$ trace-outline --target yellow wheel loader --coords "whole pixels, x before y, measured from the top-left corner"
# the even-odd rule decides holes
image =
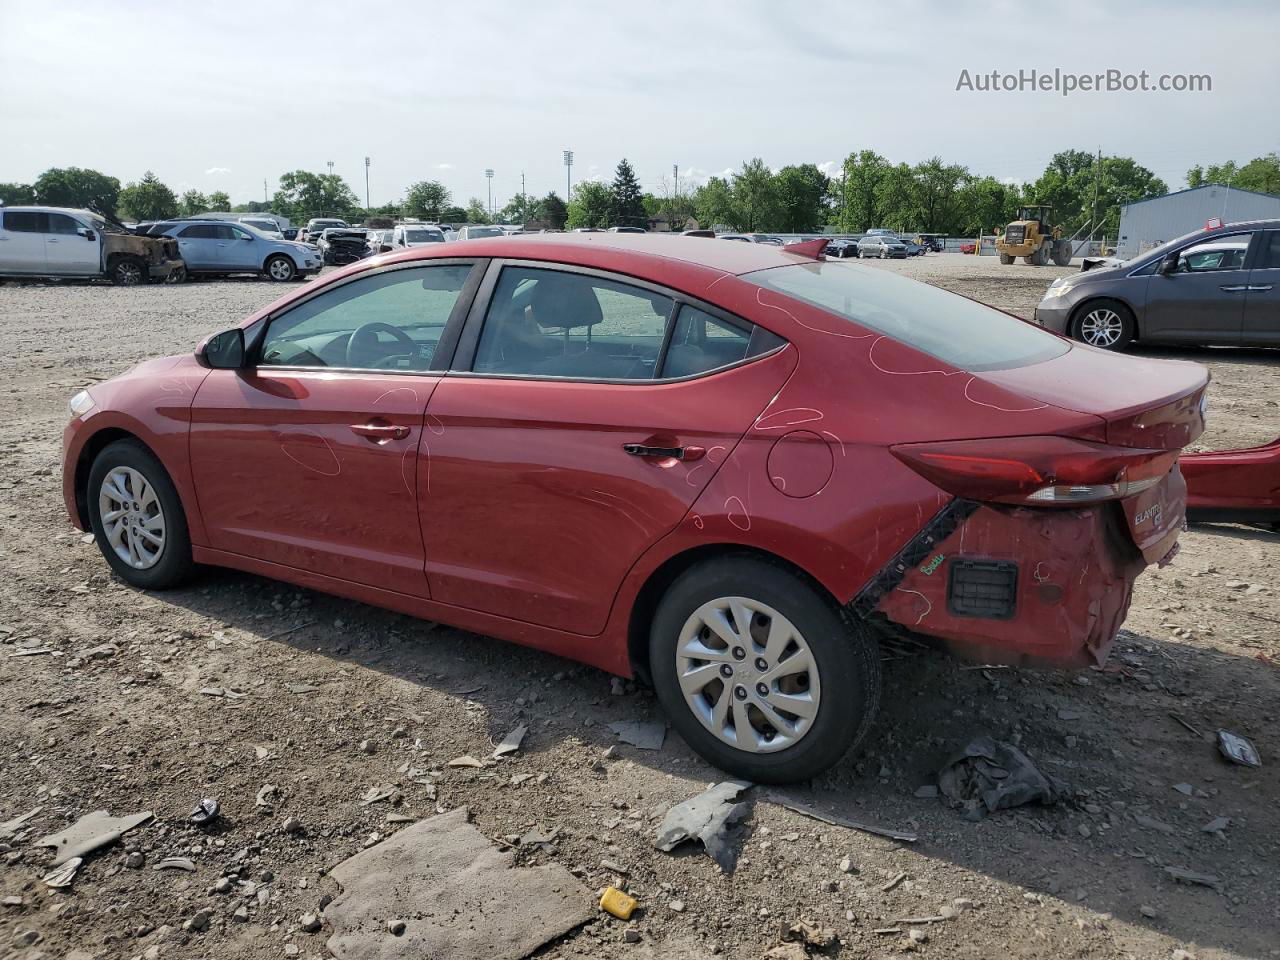
[[[1047,264],[1051,261],[1060,266],[1069,265],[1072,254],[1072,241],[1062,236],[1062,227],[1052,225],[1052,208],[1048,205],[1031,205],[1019,208],[1016,219],[1007,225],[1002,236],[996,238],[996,248],[1002,264],[1013,264],[1015,257],[1021,257],[1025,263],[1038,266]]]

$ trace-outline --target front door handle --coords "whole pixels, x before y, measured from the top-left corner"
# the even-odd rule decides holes
[[[1220,286],[1220,290],[1227,292],[1240,292],[1248,289],[1247,285],[1242,284],[1238,285],[1224,285]]]
[[[1253,292],[1265,292],[1273,290],[1273,284],[1268,284],[1266,285],[1250,285],[1247,289]]]
[[[706,454],[705,448],[698,446],[666,447],[651,446],[635,443],[625,443],[622,448],[626,453],[635,456],[691,461],[699,459]]]
[[[355,434],[375,442],[383,442],[393,439],[403,439],[408,437],[411,432],[409,426],[372,423],[350,425],[350,430]]]

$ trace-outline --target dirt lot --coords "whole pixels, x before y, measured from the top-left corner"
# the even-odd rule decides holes
[[[1145,575],[1110,666],[1078,675],[982,668],[887,650],[883,714],[867,745],[823,778],[791,792],[834,813],[917,831],[915,844],[818,823],[757,796],[743,829],[739,869],[725,877],[706,856],[658,853],[652,840],[663,810],[722,778],[669,731],[661,752],[614,745],[610,721],[662,718],[650,693],[544,654],[238,573],[206,570],[188,590],[145,596],[114,581],[94,546],[69,527],[60,498],[59,442],[67,396],[146,357],[184,350],[282,292],[262,280],[165,287],[0,286],[0,563],[0,957],[326,957],[327,929],[306,933],[301,920],[338,889],[328,869],[411,820],[465,805],[483,834],[497,840],[539,826],[560,832],[549,848],[517,847],[519,863],[563,863],[591,890],[623,882],[640,901],[637,943],[626,942],[627,925],[604,914],[541,950],[537,957],[757,958],[778,942],[778,924],[805,917],[838,933],[837,956],[1209,958],[1280,956],[1280,676],[1278,536],[1239,526],[1192,529],[1174,566]],[[985,734],[1017,743],[1047,772],[1071,785],[1059,804],[1006,810],[978,823],[915,791],[969,738]],[[1280,355],[1261,351],[1178,351],[1213,368],[1211,424],[1202,446],[1237,446],[1271,440],[1279,431]],[[992,259],[941,255],[887,265],[1027,317],[1057,268],[1002,267]],[[155,819],[87,858],[70,890],[53,891],[40,882],[53,856],[34,841],[99,808],[118,814],[154,810]],[[1265,760],[1261,770],[1226,764],[1212,742],[1219,727],[1251,737]],[[520,721],[531,729],[518,756],[480,769],[446,766],[461,754],[483,757]],[[224,816],[204,831],[186,819],[201,797],[218,798]],[[975,906],[939,923],[920,923],[960,897]],[[1218,878],[1213,886],[1174,882],[1167,866]],[[391,800],[360,804],[369,787],[393,786]],[[172,856],[189,858],[195,871],[152,869]],[[2,822],[39,810],[6,841]],[[279,788],[263,807],[254,800],[267,783]],[[499,911],[505,890],[489,890]]]

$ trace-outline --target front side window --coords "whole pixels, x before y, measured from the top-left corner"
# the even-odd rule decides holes
[[[83,226],[72,218],[63,214],[49,213],[48,218],[48,232],[54,234],[75,235]]]
[[[890,272],[855,267],[845,263],[826,261],[769,268],[742,275],[742,279],[811,305],[868,330],[877,332],[928,354],[956,368],[977,372],[1025,366],[1051,359],[1071,350],[1069,344],[1044,330],[966,298]]]
[[[491,299],[473,366],[474,372],[517,375],[601,379],[652,380],[674,303],[670,298],[629,285],[587,275],[533,268],[505,267]]]
[[[447,264],[390,271],[358,279],[325,292],[272,320],[264,338],[260,363],[265,366],[301,366],[413,371],[428,371],[444,329],[471,272],[472,265]]]
[[[1215,238],[1209,241],[1191,246],[1180,253],[1175,273],[1194,273],[1241,269],[1243,267],[1251,235],[1246,234],[1223,238]]]
[[[1269,232],[1266,236],[1267,242],[1264,247],[1258,265],[1262,269],[1275,269],[1280,268],[1280,230]]]
[[[42,233],[46,231],[44,219],[47,215],[37,212],[22,211],[24,212],[3,212],[3,222],[5,230],[17,232]]]

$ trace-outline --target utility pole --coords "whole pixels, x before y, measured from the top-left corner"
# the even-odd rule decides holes
[[[494,175],[494,170],[490,168],[485,169],[485,174],[488,184],[488,206],[490,219],[494,218],[493,217],[492,184],[492,179]]]
[[[563,150],[563,162],[566,169],[566,194],[565,201],[566,205],[570,202],[571,190],[571,169],[574,159],[574,153],[570,150]]]
[[[329,174],[331,176],[333,175],[334,161],[329,160],[331,161],[327,161],[327,165]]]
[[[1102,153],[1099,147],[1095,169],[1095,186],[1092,210],[1092,219],[1090,240],[1092,240],[1092,233],[1097,230],[1098,226],[1097,220],[1098,214],[1099,187],[1100,181]],[[1105,234],[1102,239],[1105,243]]]
[[[528,208],[526,186],[525,174],[522,170],[521,177],[521,182],[522,212],[521,210],[522,217],[527,217],[528,213]]]
[[[268,182],[265,177],[263,182],[264,188],[264,204],[269,204],[268,191]]]
[[[366,156],[364,159],[364,163],[366,171],[366,211],[371,212],[369,180],[370,157]]]

